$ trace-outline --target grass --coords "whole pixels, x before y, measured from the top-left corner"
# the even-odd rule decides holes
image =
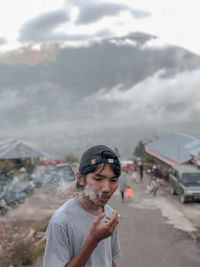
[[[14,250],[11,257],[9,261],[9,265],[11,265],[14,267],[19,267],[22,265],[32,265],[34,262],[38,257],[43,255],[45,248],[46,243],[45,241],[36,246],[33,242],[29,241],[28,242],[24,242],[20,240],[17,241],[15,245]]]
[[[195,237],[196,235],[196,241],[199,242],[200,242],[200,227],[196,232]]]
[[[197,242],[200,243],[200,228],[197,228],[197,230],[193,232],[189,233],[190,237]]]
[[[45,247],[46,245],[46,241],[39,242],[35,243],[32,239],[28,240],[26,240],[22,237],[26,236],[30,229],[34,229],[37,232],[45,232],[48,224],[48,220],[43,222],[38,223],[28,226],[30,227],[24,227],[16,228],[11,232],[10,230],[9,235],[9,241],[12,245],[8,248],[10,249],[5,250],[4,257],[0,259],[0,266],[3,267],[13,266],[14,267],[19,267],[25,265],[32,265],[36,259],[44,254]]]
[[[33,243],[29,241],[30,242],[25,242],[18,240],[15,245],[13,253],[10,260],[10,264],[14,266],[12,267],[18,267],[22,265],[30,265],[33,263],[34,259],[34,245]]]
[[[46,231],[49,221],[45,221],[43,222],[39,222],[41,223],[34,224],[32,228],[37,232],[46,232]]]

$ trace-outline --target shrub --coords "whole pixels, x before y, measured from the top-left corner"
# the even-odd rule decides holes
[[[46,231],[49,221],[43,221],[45,222],[41,222],[34,225],[33,228],[34,228],[36,232],[46,232]]]
[[[34,245],[33,243],[29,241],[30,242],[26,242],[19,240],[17,240],[16,244],[15,242],[14,250],[11,257],[10,261],[12,266],[15,267],[19,267],[22,265],[29,265],[33,263],[34,259],[34,252],[33,254],[34,249]]]
[[[15,165],[14,163],[8,160],[3,160],[5,161],[0,161],[0,170],[2,173],[6,173],[14,169]]]
[[[37,233],[45,232],[48,224],[48,220],[43,222],[40,222],[33,225],[29,225],[29,227],[25,226],[18,228],[13,228],[4,224],[0,224],[0,266],[3,267],[13,266],[14,267],[20,267],[24,265],[32,265],[35,260],[39,257],[43,255],[45,250],[46,242],[43,237],[42,240],[40,234],[37,238]],[[35,234],[31,238],[27,239],[28,235],[32,229]]]

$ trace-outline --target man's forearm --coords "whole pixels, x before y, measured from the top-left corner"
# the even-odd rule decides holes
[[[114,261],[112,261],[112,267],[117,267]]]

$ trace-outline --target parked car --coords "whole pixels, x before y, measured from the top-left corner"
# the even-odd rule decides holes
[[[59,178],[59,181],[74,181],[75,179],[75,175],[73,170],[71,166],[67,164],[59,164],[55,166],[54,170],[56,173],[57,178]]]
[[[196,168],[190,165],[179,165],[172,167],[169,177],[169,181],[171,185],[171,194],[178,194],[180,197],[180,202],[183,204],[189,201],[195,201],[200,200],[200,171]]]

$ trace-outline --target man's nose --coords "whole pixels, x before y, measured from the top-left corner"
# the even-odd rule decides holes
[[[104,181],[104,183],[102,185],[102,192],[110,192],[110,182],[108,181]]]

